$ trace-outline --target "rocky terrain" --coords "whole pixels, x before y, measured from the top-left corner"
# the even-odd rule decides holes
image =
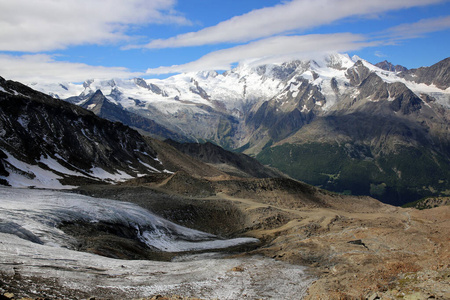
[[[386,60],[384,61],[376,64],[374,65],[384,70],[394,72],[401,72],[409,70],[405,67],[400,65],[394,65]]]
[[[70,187],[89,182],[97,182],[105,180],[111,181],[135,177],[139,174],[147,174],[157,172],[162,172],[166,169],[157,159],[157,154],[148,144],[143,136],[136,131],[118,122],[114,123],[98,117],[89,111],[33,90],[28,87],[17,82],[9,81],[0,78],[0,179],[3,184],[14,186],[33,186],[51,188],[62,188],[66,185]]]
[[[90,111],[36,91],[20,83],[6,80],[0,77],[0,184],[19,187],[56,188],[69,188],[88,183],[110,183],[145,175],[167,173],[184,169],[197,176],[216,176],[225,174],[217,169],[195,160],[162,142],[146,136],[121,123],[100,118]]]
[[[262,244],[250,247],[241,247],[228,250],[235,258],[253,257],[259,255],[293,265],[308,266],[307,272],[316,279],[309,286],[305,299],[448,299],[450,292],[449,254],[450,206],[442,206],[424,210],[396,207],[384,204],[372,198],[338,195],[289,179],[258,179],[231,177],[227,175],[194,177],[182,170],[173,174],[156,174],[134,179],[117,185],[91,185],[78,188],[75,192],[83,194],[135,203],[167,219],[182,225],[228,238],[243,236],[258,238]],[[143,259],[171,260],[178,255],[162,252],[149,254],[133,240],[125,239],[127,230],[111,224],[78,225],[66,223],[60,228],[80,242],[79,250],[122,259]],[[11,277],[4,274],[1,280],[4,293],[14,293],[15,298],[30,295],[30,288],[40,290],[36,286],[47,287],[39,294],[48,298],[74,297],[78,292],[66,290],[56,282],[35,278],[19,279],[18,275]],[[253,276],[254,272],[264,272],[257,276],[276,276],[269,270],[253,269],[242,262],[229,276]],[[178,290],[177,297],[164,293],[169,299],[184,299],[191,296],[205,299],[205,291],[200,286],[197,290]],[[112,289],[93,292],[82,297],[94,296],[98,299],[119,297],[116,290]],[[134,298],[121,293],[120,298]],[[247,299],[245,294],[237,298]]]
[[[422,199],[409,203],[406,204],[402,207],[413,207],[417,209],[428,209],[443,206],[450,205],[450,197],[428,197],[423,199]]]
[[[116,187],[87,187],[79,191],[93,195],[136,202],[167,218],[195,228],[226,236],[242,235],[256,237],[262,241],[263,245],[240,255],[262,255],[291,263],[309,266],[309,271],[319,278],[309,288],[306,299],[433,299],[447,299],[450,295],[449,237],[447,233],[450,229],[450,206],[445,206],[421,211],[390,206],[368,197],[357,197],[336,195],[298,182],[286,180],[248,180],[244,179],[224,180],[219,178],[205,181],[210,184],[208,192],[200,191],[189,184],[191,188],[182,192],[185,198],[175,192],[167,182],[149,182],[136,186],[130,182]],[[159,201],[155,201],[152,195],[157,191],[168,193]],[[176,180],[187,181],[185,176]]]

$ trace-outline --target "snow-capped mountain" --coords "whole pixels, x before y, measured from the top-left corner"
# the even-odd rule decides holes
[[[295,178],[336,191],[371,195],[387,201],[398,203],[399,198],[429,194],[450,188],[450,136],[448,124],[450,116],[450,59],[446,59],[430,67],[395,72],[382,69],[360,58],[341,54],[331,54],[319,60],[299,60],[267,65],[241,64],[234,69],[220,74],[214,71],[175,75],[166,79],[88,80],[82,85],[64,84],[51,86],[36,84],[34,88],[85,107],[97,113],[96,103],[91,100],[99,90],[114,108],[151,121],[161,131],[149,133],[167,139],[166,132],[179,134],[178,141],[211,141],[226,148],[236,149],[255,156],[263,162],[279,168]],[[426,174],[437,168],[433,176],[418,176],[420,171],[409,169],[408,164],[399,163],[406,157],[420,163],[415,166]],[[127,123],[118,117],[119,113],[103,113],[102,117]],[[321,157],[307,153],[317,153],[317,149],[330,150]],[[140,121],[129,125],[146,130]],[[313,166],[302,164],[304,156]],[[292,146],[292,151],[282,152]],[[354,178],[359,171],[362,175]]]
[[[214,71],[182,74],[160,80],[156,79],[146,80],[139,78],[124,80],[113,79],[108,81],[88,80],[82,85],[67,84],[47,85],[36,83],[33,88],[79,105],[84,105],[99,89],[108,101],[119,108],[148,119],[171,132],[184,136],[185,140],[210,140],[228,148],[237,148],[245,145],[251,140],[254,133],[254,126],[247,126],[249,116],[256,112],[260,106],[270,100],[276,100],[278,111],[291,111],[298,103],[289,100],[302,97],[302,104],[299,108],[301,113],[306,114],[312,111],[321,114],[334,110],[337,103],[344,98],[358,93],[358,87],[354,86],[349,72],[358,60],[372,73],[376,74],[385,82],[402,82],[417,95],[425,93],[435,98],[436,102],[446,108],[450,107],[450,91],[444,89],[440,86],[422,84],[409,80],[413,75],[402,78],[399,74],[381,69],[357,57],[339,54],[332,54],[319,61],[294,61],[278,64],[257,66],[241,65],[230,71],[220,74]],[[94,103],[84,106],[91,110],[95,110]],[[307,89],[309,94],[304,94]]]

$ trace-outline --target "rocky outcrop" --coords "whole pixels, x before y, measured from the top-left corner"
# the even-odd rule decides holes
[[[394,65],[386,60],[384,61],[376,64],[374,65],[384,70],[394,72],[403,72],[409,70],[405,67],[400,65]]]
[[[428,85],[434,84],[434,85],[443,90],[447,89],[450,85],[450,57],[449,57],[429,67],[422,67],[417,69],[413,69],[403,72],[398,75],[408,80],[413,81],[419,83],[424,83]]]
[[[161,88],[156,85],[151,83],[149,84],[147,84],[145,80],[141,78],[135,78],[134,81],[136,85],[144,88],[147,89],[156,94],[161,95],[165,97],[167,97],[167,95]]]

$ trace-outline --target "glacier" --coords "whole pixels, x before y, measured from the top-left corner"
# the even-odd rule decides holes
[[[9,231],[9,225],[25,236],[30,233],[44,244],[62,247],[73,248],[73,240],[57,227],[64,222],[84,223],[107,222],[135,229],[138,238],[150,247],[161,251],[174,252],[182,252],[226,248],[242,244],[257,243],[258,239],[250,238],[239,238],[224,240],[214,235],[181,226],[160,217],[132,203],[90,197],[76,194],[47,190],[34,190],[6,188],[1,187],[0,218],[3,230]]]
[[[102,220],[141,228],[142,238],[152,247],[165,251],[186,251],[194,249],[201,250],[226,247],[243,243],[255,243],[257,239],[245,238],[223,240],[213,235],[177,225],[131,203],[96,198],[57,191],[8,188],[1,187],[0,192],[0,279],[10,283],[20,277],[20,284],[29,286],[23,290],[24,295],[41,295],[42,291],[63,298],[96,296],[116,299],[123,298],[149,297],[158,294],[174,294],[192,297],[223,299],[257,298],[298,299],[303,296],[314,278],[306,273],[304,267],[289,264],[258,256],[234,258],[218,258],[205,254],[198,255],[196,259],[180,259],[169,262],[140,260],[121,260],[73,250],[74,239],[57,228],[61,221],[73,221],[96,222]]]

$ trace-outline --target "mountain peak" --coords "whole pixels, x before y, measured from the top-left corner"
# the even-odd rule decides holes
[[[390,62],[386,60],[383,61],[376,64],[375,65],[375,66],[387,71],[396,72],[401,72],[409,70],[405,67],[400,65],[394,65]]]

